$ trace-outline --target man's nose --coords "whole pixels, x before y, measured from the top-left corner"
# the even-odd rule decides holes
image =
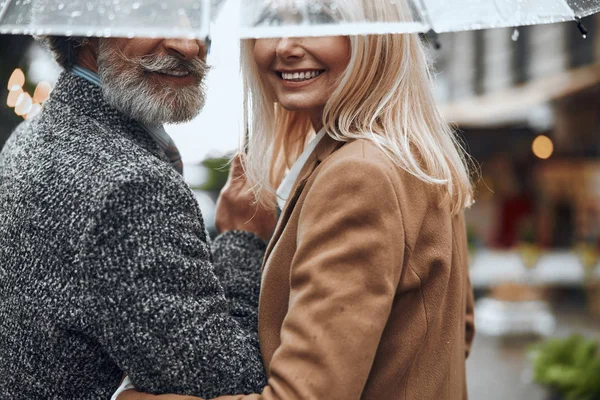
[[[199,40],[185,39],[165,39],[163,44],[168,54],[170,54],[184,60],[191,60],[197,57],[202,57],[200,58],[205,59],[206,55],[206,46],[203,42]]]
[[[296,38],[282,38],[277,41],[275,52],[277,56],[282,59],[285,60],[301,59],[305,54],[304,50],[300,44],[300,39]]]

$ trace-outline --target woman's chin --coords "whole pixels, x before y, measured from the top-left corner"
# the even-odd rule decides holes
[[[294,101],[283,101],[279,100],[278,103],[282,108],[288,111],[301,112],[312,112],[315,110],[324,108],[324,104],[310,102]]]

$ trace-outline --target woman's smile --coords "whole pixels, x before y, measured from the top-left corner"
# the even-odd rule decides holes
[[[313,83],[319,79],[326,71],[324,70],[282,70],[278,71],[275,71],[275,73],[279,79],[280,83],[287,88],[301,88],[309,85]]]

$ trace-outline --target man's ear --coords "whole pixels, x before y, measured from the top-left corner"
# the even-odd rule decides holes
[[[101,38],[94,37],[92,38],[90,38],[87,44],[87,46],[89,46],[95,58],[97,59],[99,53],[100,39]]]
[[[87,38],[82,41],[79,49],[77,53],[77,64],[92,71],[92,72],[98,73],[98,67],[97,63],[99,51],[100,38]]]

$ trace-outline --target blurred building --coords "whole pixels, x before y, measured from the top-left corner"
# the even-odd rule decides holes
[[[506,29],[454,33],[441,36],[442,49],[438,57],[440,92],[444,113],[464,134],[468,149],[480,165],[482,178],[479,182],[479,204],[472,210],[470,222],[480,242],[491,247],[510,247],[523,240],[533,241],[541,246],[555,248],[568,248],[581,241],[598,243],[600,236],[600,135],[600,41],[599,16],[583,19],[588,35],[584,39],[576,22]],[[537,154],[532,144],[540,134],[549,138],[549,155]]]

